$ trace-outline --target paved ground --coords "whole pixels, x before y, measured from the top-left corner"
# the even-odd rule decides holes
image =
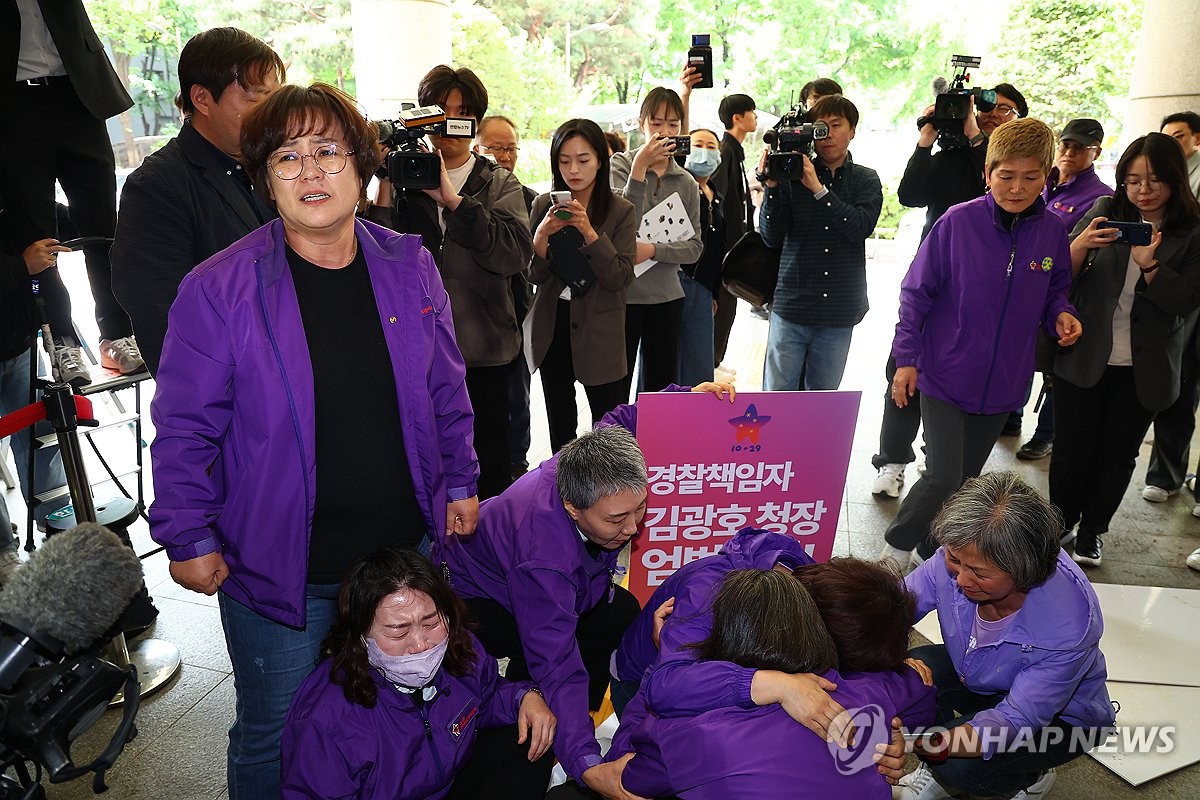
[[[180,589],[170,581],[164,555],[144,559],[147,583],[162,613],[150,635],[172,642],[181,650],[184,664],[180,674],[166,690],[146,700],[138,716],[139,735],[109,774],[113,797],[124,800],[169,798],[203,800],[226,797],[224,774],[226,731],[233,717],[234,690],[215,600]],[[883,368],[895,318],[897,288],[908,259],[884,241],[868,267],[872,310],[856,330],[843,389],[862,390],[863,396],[835,553],[871,558],[879,552],[884,531],[899,501],[876,499],[869,493],[873,475],[869,460],[876,447],[884,391]],[[1200,544],[1200,521],[1190,516],[1191,502],[1178,496],[1158,506],[1140,499],[1146,456],[1146,449],[1106,541],[1104,566],[1090,573],[1095,581],[1200,589],[1200,574],[1186,569],[1183,558]],[[1064,768],[1053,791],[1054,798],[1200,798],[1200,767],[1192,766],[1135,790],[1089,758],[1081,758]],[[727,361],[737,369],[737,386],[745,391],[759,389],[767,325],[741,308]],[[989,462],[988,469],[1014,469],[1045,491],[1047,462],[1022,463],[1013,456],[1022,439],[1001,439]],[[530,460],[536,461],[550,453],[539,393],[534,399],[534,445]],[[77,747],[76,761],[83,761],[115,723],[111,712]],[[50,800],[76,800],[92,796],[89,782],[47,787]],[[77,318],[84,321],[88,300],[78,291],[87,285],[71,274]],[[142,522],[132,532],[140,553],[153,549]],[[110,448],[122,458],[129,449],[127,435],[117,432]],[[21,510],[17,492],[8,492],[7,499],[17,519]],[[82,263],[74,264],[64,257],[64,269],[82,274]],[[1035,419],[1030,409],[1024,423],[1031,432]],[[909,468],[909,481],[916,480],[915,469]]]

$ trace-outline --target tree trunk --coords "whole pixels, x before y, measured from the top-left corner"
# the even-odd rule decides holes
[[[141,160],[132,131],[132,118],[128,109],[121,112],[118,117],[120,126],[122,130],[125,150],[124,166],[135,168],[140,165]],[[128,92],[129,86],[129,69],[131,61],[130,55],[124,53],[116,52],[114,47],[114,68],[122,84]]]

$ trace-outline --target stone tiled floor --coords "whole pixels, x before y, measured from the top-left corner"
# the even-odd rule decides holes
[[[162,613],[150,635],[172,642],[180,649],[184,667],[164,691],[145,700],[137,718],[140,733],[109,773],[111,797],[131,800],[167,798],[209,800],[227,796],[224,777],[226,732],[234,713],[233,683],[215,601],[179,588],[170,581],[165,556],[159,553],[144,560],[148,585]],[[834,554],[874,558],[881,546],[883,532],[894,514],[899,501],[875,499],[869,492],[873,475],[869,460],[876,447],[883,396],[883,366],[895,318],[897,289],[907,261],[884,242],[868,267],[872,310],[856,330],[843,389],[862,390],[863,396]],[[1200,574],[1184,567],[1184,557],[1200,544],[1200,521],[1190,516],[1190,501],[1178,496],[1156,506],[1140,499],[1146,456],[1145,447],[1137,471],[1107,538],[1104,566],[1089,573],[1095,581],[1200,589]],[[1200,797],[1200,766],[1193,766],[1134,789],[1087,757],[1062,768],[1053,798],[1169,798]],[[738,370],[737,385],[742,391],[759,389],[767,323],[752,317],[742,306],[727,361]],[[1015,469],[1044,491],[1047,462],[1019,462],[1013,455],[1022,440],[1006,437],[994,449],[988,469]],[[76,745],[76,759],[82,761],[111,732],[116,720],[112,711]],[[533,462],[545,457],[549,452],[535,376]],[[83,781],[46,787],[50,800],[72,800],[91,796],[90,783]],[[142,522],[132,532],[140,553],[153,549]],[[77,316],[84,317],[87,299],[76,293]],[[15,517],[21,504],[16,492],[7,495]],[[1032,410],[1026,414],[1027,431],[1033,428]],[[916,481],[915,469],[909,468],[908,480]]]

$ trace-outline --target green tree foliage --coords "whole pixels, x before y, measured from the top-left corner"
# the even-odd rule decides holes
[[[1005,77],[1024,93],[1029,102],[1031,115],[1040,118],[1057,130],[1074,117],[1092,117],[1101,121],[1110,136],[1119,132],[1119,125],[1125,114],[1125,104],[1142,14],[1142,0],[1028,0],[1014,5],[1006,29],[1009,33],[997,42],[992,58],[1002,66]]]

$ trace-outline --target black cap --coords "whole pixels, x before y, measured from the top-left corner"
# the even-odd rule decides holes
[[[1103,128],[1097,120],[1086,118],[1077,118],[1067,123],[1060,136],[1060,140],[1066,140],[1070,139],[1086,146],[1099,145],[1103,142],[1104,136]]]

